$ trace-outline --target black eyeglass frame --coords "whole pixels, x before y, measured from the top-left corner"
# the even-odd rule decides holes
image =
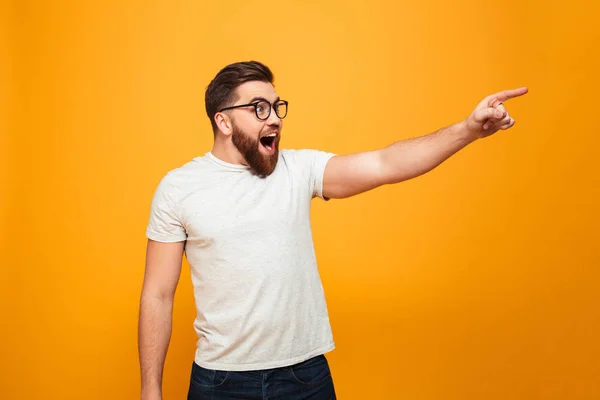
[[[254,108],[257,119],[264,121],[268,119],[273,109],[275,109],[275,112],[278,118],[283,119],[287,116],[288,112],[289,105],[288,101],[284,100],[278,100],[274,103],[270,103],[266,100],[259,100],[252,103],[233,106],[227,107],[218,111],[221,112],[233,109],[251,106],[255,107]],[[265,118],[261,118],[259,117],[257,108],[258,104],[263,102],[269,104],[269,112]],[[278,110],[279,107],[275,108],[274,105],[278,103],[284,103],[286,108],[286,114],[282,117],[279,115]]]

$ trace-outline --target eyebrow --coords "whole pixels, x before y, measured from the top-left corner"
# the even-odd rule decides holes
[[[262,100],[265,101],[269,102],[270,101],[261,96],[254,96],[249,102],[249,103],[253,103],[253,102]],[[280,97],[278,95],[274,102],[275,103],[279,101],[280,99]]]

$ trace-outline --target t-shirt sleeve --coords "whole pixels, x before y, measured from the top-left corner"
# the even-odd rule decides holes
[[[318,197],[325,200],[330,200],[323,196],[323,179],[326,166],[328,161],[337,154],[318,150],[306,149],[297,151],[308,174],[309,182],[309,187],[312,192],[312,198]]]
[[[179,217],[176,200],[176,188],[168,182],[167,177],[165,177],[160,182],[155,192],[152,200],[149,219],[146,231],[146,235],[149,239],[161,242],[173,242],[184,241],[187,237],[184,226]]]

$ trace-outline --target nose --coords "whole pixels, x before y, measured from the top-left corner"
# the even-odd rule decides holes
[[[277,115],[273,107],[271,110],[271,112],[266,122],[267,124],[268,125],[272,127],[280,127],[282,123],[282,121]]]

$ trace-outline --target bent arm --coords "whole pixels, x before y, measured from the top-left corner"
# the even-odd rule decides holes
[[[164,243],[148,240],[147,244],[145,273],[140,302],[138,333],[138,345],[141,376],[141,399],[146,400],[162,399],[162,379],[164,363],[171,336],[173,301],[181,270],[184,242]]]

